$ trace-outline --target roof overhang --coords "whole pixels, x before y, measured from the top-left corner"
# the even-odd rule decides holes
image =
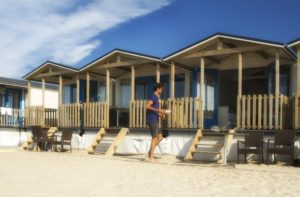
[[[190,45],[186,47],[168,55],[163,58],[163,61],[169,61],[176,57],[181,55],[187,52],[203,45],[217,39],[228,39],[232,40],[245,42],[255,44],[263,45],[277,48],[281,48],[283,50],[289,55],[294,58],[295,58],[294,54],[289,51],[285,46],[283,43],[276,42],[258,39],[233,35],[225,34],[221,33],[217,33],[204,39]]]
[[[117,54],[130,56],[133,57],[141,59],[149,60],[150,61],[159,62],[161,61],[160,58],[143,54],[134,52],[128,51],[121,49],[115,49],[107,53],[95,60],[89,63],[80,69],[80,71],[85,71],[99,63],[103,62],[113,56]]]

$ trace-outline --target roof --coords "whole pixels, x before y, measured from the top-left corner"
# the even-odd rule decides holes
[[[225,38],[232,39],[240,41],[244,41],[258,44],[262,44],[271,46],[275,47],[279,47],[284,49],[290,55],[294,57],[294,54],[289,51],[285,46],[284,43],[277,42],[266,40],[253,38],[249,37],[233,35],[233,34],[220,33],[216,33],[196,42],[187,46],[168,55],[164,57],[163,58],[164,61],[167,61],[178,55],[183,53],[198,46],[217,38]]]
[[[155,61],[160,61],[161,59],[161,58],[154,56],[144,54],[136,52],[121,49],[115,48],[117,49],[114,49],[105,54],[89,63],[79,69],[81,71],[82,71],[88,68],[96,63],[109,57],[117,53],[125,54],[138,57]]]
[[[25,78],[25,79],[29,77],[40,70],[41,69],[45,66],[48,65],[52,65],[56,67],[62,68],[73,72],[78,72],[78,69],[77,69],[73,67],[69,66],[54,62],[50,61],[47,61],[45,62],[30,72],[28,73],[24,76],[21,78]]]
[[[0,77],[0,85],[11,86],[16,87],[23,88],[27,89],[28,85],[28,81],[24,80],[20,80],[11,78]],[[55,85],[49,84],[45,84],[46,89],[57,90],[57,86]],[[41,88],[42,86],[42,84],[38,82],[31,82],[31,86],[37,88]]]
[[[287,46],[291,48],[296,46],[299,45],[300,47],[300,38],[298,38],[296,39],[291,41],[287,43]]]

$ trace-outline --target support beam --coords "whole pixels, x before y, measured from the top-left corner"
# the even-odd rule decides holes
[[[89,72],[87,72],[86,77],[86,102],[89,103],[90,101],[90,76]]]
[[[156,68],[156,83],[160,83],[160,65],[161,64],[157,63]]]
[[[105,88],[106,92],[106,115],[105,113],[106,119],[106,125],[105,125],[107,129],[109,126],[109,121],[110,123],[109,116],[110,100],[110,70],[108,69],[106,69],[106,90]]]
[[[63,80],[61,75],[59,75],[59,86],[58,99],[59,99],[58,103],[60,107],[62,105],[63,97],[62,98],[63,94],[62,96],[63,92]]]
[[[299,115],[298,111],[299,105],[300,86],[300,46],[298,47],[297,48],[297,62],[296,73],[297,71],[296,78],[296,90],[295,95],[294,118],[294,129],[298,129],[299,127]]]
[[[135,100],[135,67],[133,66],[131,66],[131,101]]]
[[[76,79],[76,85],[77,83],[76,92],[76,102],[79,103],[80,103],[80,81],[79,74],[77,74]]]
[[[170,68],[170,94],[169,96],[172,100],[175,96],[175,64],[172,60]]]
[[[205,83],[204,85],[205,75],[204,67],[205,65],[205,60],[206,59],[202,58],[200,60],[200,77],[199,75],[200,83],[200,88],[199,92],[200,94],[200,98],[201,98],[203,103],[204,103],[205,95]]]
[[[279,103],[280,87],[280,62],[279,49],[277,49],[275,53],[275,128],[278,129],[279,127]]]
[[[42,81],[42,107],[45,108],[45,79],[43,76]]]
[[[109,107],[110,99],[110,70],[108,69],[106,69],[106,101]]]
[[[213,50],[208,51],[204,51],[196,52],[192,54],[185,57],[183,58],[188,58],[203,57],[212,56],[225,55],[241,53],[248,52],[256,51],[261,50],[267,49],[267,47],[265,46],[251,46],[249,47],[244,47],[228,48]]]
[[[241,106],[242,90],[242,74],[243,60],[242,53],[239,53],[238,56],[238,88],[237,105],[237,128],[240,128],[241,124]]]

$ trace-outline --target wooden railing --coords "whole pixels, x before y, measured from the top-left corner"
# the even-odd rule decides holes
[[[59,107],[59,127],[68,128],[76,128],[80,127],[80,112],[82,105],[83,104],[76,103],[74,104],[64,104]]]
[[[60,106],[59,109],[59,127],[70,128],[78,128],[81,126],[85,128],[100,128],[102,127],[107,128],[109,125],[109,116],[108,111],[109,109],[106,103],[107,102],[89,102],[91,103],[86,103],[78,104],[80,103],[70,104],[65,104]]]
[[[5,108],[1,107],[0,110],[0,127],[24,127],[25,123],[24,121],[25,119],[25,111],[20,109],[9,108]]]
[[[291,127],[291,123],[292,115],[290,108],[290,101],[288,97],[283,95],[276,97],[271,94],[269,95],[243,95],[240,100],[238,96],[237,101],[241,106],[240,121],[241,122],[237,123],[238,127],[242,129],[280,129],[287,128]],[[275,104],[278,103],[278,106]]]
[[[167,128],[203,128],[203,106],[202,102],[200,98],[178,98],[174,99],[160,100],[159,103],[159,109],[165,108],[171,110],[171,114],[167,115]],[[130,102],[130,128],[147,128],[146,121],[146,106],[147,100],[135,100]],[[162,127],[163,121],[160,117],[159,122],[159,126]]]
[[[109,107],[106,102],[88,102],[90,103],[85,103],[83,104],[84,120],[84,127],[87,128],[108,128],[109,126]]]
[[[31,106],[26,108],[26,115],[25,113],[26,119],[25,124],[27,127],[34,126],[50,127],[57,126],[57,109],[51,108],[45,108],[41,106]]]

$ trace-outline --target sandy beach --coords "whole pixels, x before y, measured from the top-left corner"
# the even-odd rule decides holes
[[[88,196],[264,196],[268,195],[277,196],[299,196],[300,192],[300,169],[298,168],[275,165],[265,166],[267,165],[246,164],[222,166],[213,164],[184,163],[170,156],[161,155],[160,164],[152,164],[144,161],[145,155],[124,157],[118,156],[108,158],[98,155],[88,155],[80,150],[73,153],[29,152],[5,149],[0,151],[0,196]]]

